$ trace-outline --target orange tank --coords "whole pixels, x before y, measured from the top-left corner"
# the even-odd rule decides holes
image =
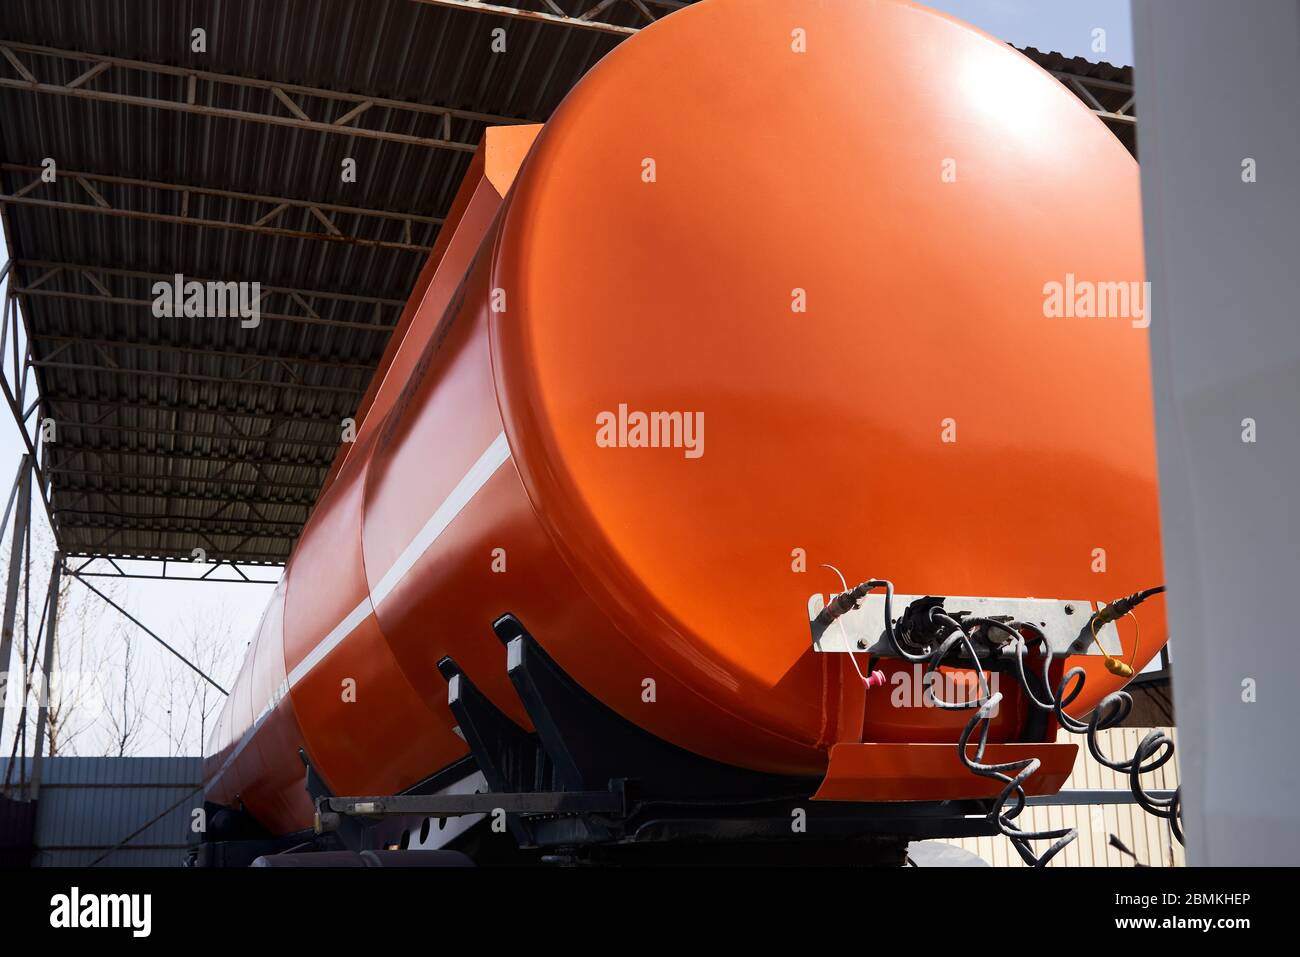
[[[243,807],[276,834],[310,824],[299,747],[334,794],[393,794],[465,756],[437,663],[449,655],[505,715],[530,728],[490,626],[503,613],[517,614],[555,663],[599,701],[654,736],[716,762],[776,774],[822,777],[834,744],[954,743],[970,714],[898,703],[889,687],[863,692],[846,655],[818,654],[810,641],[809,595],[842,590],[830,563],[857,581],[878,575],[906,594],[1111,599],[1161,581],[1147,335],[1142,314],[1088,315],[1083,290],[1105,297],[1143,279],[1137,164],[1103,124],[1055,79],[1006,45],[930,9],[881,0],[706,0],[667,17],[617,47],[577,85],[545,126],[489,129],[364,404],[356,443],[345,446],[277,589],[207,751],[208,800]],[[1165,642],[1162,606],[1143,606],[1141,649],[1127,626],[1118,633],[1128,661],[1139,669]],[[1123,684],[1095,657],[1079,657],[1089,676],[1077,715]],[[841,780],[835,797],[931,798],[894,780],[859,793]],[[1009,693],[991,740],[1011,741],[1026,705]],[[879,661],[890,684],[910,663]]]

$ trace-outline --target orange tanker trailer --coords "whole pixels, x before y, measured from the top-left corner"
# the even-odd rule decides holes
[[[493,128],[485,137],[330,476],[261,623],[208,747],[203,863],[234,862],[302,843],[318,849],[485,847],[493,840],[558,856],[616,856],[623,848],[758,847],[813,859],[896,850],[909,835],[1006,832],[1027,850],[1044,835],[1014,835],[1016,794],[1059,790],[1077,752],[1055,733],[1092,711],[1103,726],[1124,708],[1112,694],[1165,643],[1162,603],[1143,606],[1141,639],[1128,615],[1161,578],[1136,163],[1102,123],[1055,79],[1008,46],[936,12],[893,0],[706,0],[662,20],[619,46],[580,82],[544,127]]]

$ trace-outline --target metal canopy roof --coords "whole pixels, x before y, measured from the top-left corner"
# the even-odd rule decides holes
[[[276,564],[285,562],[339,446],[342,420],[354,413],[486,125],[544,120],[584,72],[627,35],[686,3],[675,0],[520,0],[512,5],[439,0],[6,0],[0,22],[0,205],[10,257],[2,355],[5,399],[22,425],[59,546],[68,555],[190,560],[198,547],[209,561]],[[261,283],[260,326],[245,329],[237,318],[155,318],[153,285],[180,273],[188,280]],[[1129,70],[1027,50],[1105,119],[1132,149],[1132,91]],[[206,53],[190,50],[194,28],[206,30]],[[341,181],[343,158],[356,160],[356,182]],[[492,52],[493,29],[506,29],[506,52]],[[40,178],[47,157],[58,165],[54,183]],[[52,419],[53,441],[39,427]]]

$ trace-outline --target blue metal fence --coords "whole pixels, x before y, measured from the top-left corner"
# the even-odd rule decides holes
[[[34,865],[39,866],[67,866],[88,865],[100,858],[99,866],[179,866],[194,835],[191,826],[193,809],[201,806],[201,758],[193,757],[58,757],[44,760],[36,818]],[[159,814],[159,818],[119,848],[110,850]],[[0,758],[0,780],[7,774],[9,760]],[[13,782],[19,778],[19,767],[14,767]],[[30,759],[24,771],[30,779]]]

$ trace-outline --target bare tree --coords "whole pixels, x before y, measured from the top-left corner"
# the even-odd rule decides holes
[[[102,615],[102,604],[74,600],[72,578],[65,575],[61,580],[57,598],[58,628],[55,646],[55,670],[47,696],[47,715],[48,753],[52,756],[76,753],[76,744],[83,734],[94,727],[99,714],[94,708],[103,692],[104,648],[94,637]]]
[[[145,675],[137,654],[137,639],[132,629],[117,626],[114,630],[113,644],[120,649],[120,657],[106,702],[104,714],[104,729],[107,734],[106,756],[124,757],[133,755],[139,749],[145,714],[144,703],[144,685]]]
[[[169,659],[164,663],[165,683],[162,695],[165,711],[162,727],[172,755],[201,755],[212,720],[225,698],[210,682],[180,661]],[[205,618],[197,619],[188,616],[178,619],[174,630],[183,638],[179,643],[188,659],[204,672],[218,680],[232,668],[234,645],[228,611],[222,608]]]
[[[34,739],[40,704],[47,703],[46,728],[49,755],[76,754],[78,740],[98,724],[102,707],[98,699],[104,661],[103,647],[94,637],[103,615],[103,606],[75,594],[76,585],[67,573],[61,578],[57,602],[58,626],[52,678],[48,690],[41,673],[44,643],[48,636],[48,582],[55,552],[49,528],[33,522],[29,571],[24,569],[17,597],[18,617],[15,630],[22,633],[21,640],[15,640],[14,649],[19,670],[17,679],[10,689],[13,720],[2,739],[5,753],[15,756],[33,753],[37,745]],[[0,549],[0,582],[7,576],[8,549]]]
[[[234,653],[236,645],[233,641],[232,627],[224,612],[219,621],[204,634],[204,643],[200,643],[199,636],[195,634],[192,646],[195,663],[210,676],[227,676],[232,672],[237,659]],[[187,676],[194,693],[197,723],[194,754],[202,754],[211,726],[224,702],[226,697],[208,681],[191,671]]]

